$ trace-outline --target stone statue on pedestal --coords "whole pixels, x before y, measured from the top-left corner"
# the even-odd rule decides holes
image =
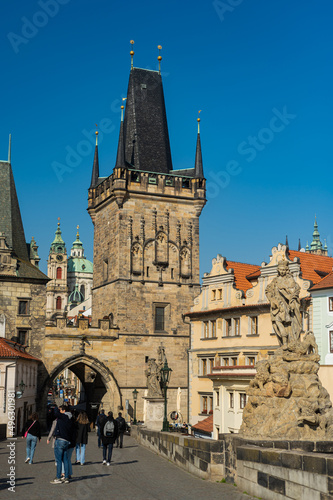
[[[257,372],[255,378],[251,381],[247,390],[248,400],[243,412],[243,422],[239,433],[245,437],[257,439],[267,438],[282,439],[333,439],[333,414],[332,405],[328,392],[322,385],[318,375],[320,357],[314,334],[310,331],[306,332],[302,341],[300,337],[302,332],[299,294],[301,289],[289,272],[288,262],[283,260],[278,263],[278,276],[273,279],[266,289],[266,295],[271,305],[271,317],[274,330],[279,340],[280,346],[272,356],[257,363]]]
[[[147,398],[162,398],[162,393],[160,383],[160,370],[155,358],[149,358],[148,363],[148,368],[144,371],[147,378],[147,385],[148,391]]]
[[[281,345],[286,349],[289,344],[298,340],[302,329],[301,320],[299,296],[300,290],[299,286],[289,272],[288,262],[284,260],[280,260],[278,264],[278,274],[266,288],[266,295],[271,305],[271,317],[274,331],[276,334]]]

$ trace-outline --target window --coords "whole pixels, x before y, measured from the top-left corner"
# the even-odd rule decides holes
[[[218,300],[222,300],[222,289],[218,289]]]
[[[164,307],[156,306],[155,309],[155,331],[164,331],[164,315],[165,309]]]
[[[229,393],[229,408],[232,409],[234,408],[234,395],[231,391],[231,393]]]
[[[209,399],[209,414],[213,414],[213,396],[210,396]]]
[[[210,322],[206,321],[204,322],[203,323],[203,338],[208,338],[209,336],[209,323]]]
[[[214,301],[216,300],[216,290],[212,290],[212,296],[211,300]]]
[[[213,372],[214,364],[214,358],[210,358],[209,361],[209,368],[211,374]]]
[[[231,318],[227,318],[229,319],[225,319],[225,336],[231,336],[232,334],[232,322]]]
[[[106,281],[108,280],[108,259],[105,259],[103,262],[103,280]]]
[[[149,277],[149,266],[147,266],[146,271],[146,277]]]
[[[201,375],[206,375],[207,373],[207,360],[205,359],[201,359]]]
[[[215,390],[216,400],[216,406],[219,407],[220,405],[220,394],[218,390],[216,392]]]
[[[21,315],[28,315],[29,313],[29,301],[25,300],[19,300],[18,314]]]
[[[81,285],[80,290],[81,293],[83,297],[84,300],[85,298],[85,285]]]
[[[248,359],[248,365],[253,366],[255,366],[255,357],[253,356],[249,356]]]
[[[211,322],[211,337],[216,337],[216,320],[212,321]]]
[[[244,409],[246,405],[246,393],[241,393],[239,394],[240,398],[240,409]]]
[[[60,267],[59,266],[56,270],[56,279],[62,279],[62,268]]]
[[[329,305],[329,311],[333,312],[333,297],[329,297],[328,299]]]
[[[207,396],[202,396],[202,413],[207,414],[207,410],[208,398]]]
[[[171,279],[174,279],[174,270],[175,269],[171,268]]]
[[[56,299],[56,309],[59,310],[62,308],[62,300],[60,296],[59,295]]]
[[[18,343],[22,345],[25,345],[27,341],[27,330],[18,330]]]
[[[229,366],[229,358],[223,358],[223,366]]]
[[[250,328],[249,335],[258,335],[258,318],[257,316],[253,316],[249,318],[250,322]]]
[[[237,366],[237,357],[233,357],[231,358],[232,364],[232,366]]]
[[[333,331],[329,331],[329,335],[330,347],[330,353],[333,353]]]
[[[235,318],[234,321],[234,332],[235,336],[240,336],[240,318]]]

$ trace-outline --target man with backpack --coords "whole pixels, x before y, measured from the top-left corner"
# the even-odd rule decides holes
[[[122,413],[119,413],[117,418],[116,419],[116,420],[118,424],[118,436],[116,440],[116,446],[117,448],[119,444],[120,449],[121,448],[123,447],[123,439],[124,433],[126,430],[126,424],[125,420],[122,416]]]
[[[113,413],[109,410],[108,417],[102,422],[101,431],[102,440],[103,448],[103,465],[110,466],[112,456],[113,446],[117,438],[119,433],[118,428],[118,423],[113,417]],[[107,454],[107,460],[105,459]]]

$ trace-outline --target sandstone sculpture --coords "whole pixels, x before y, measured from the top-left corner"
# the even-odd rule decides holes
[[[148,358],[148,367],[145,372],[147,379],[147,385],[148,391],[147,398],[162,398],[161,379],[161,369],[164,365],[167,360],[165,352],[165,349],[161,344],[158,349],[158,360],[157,364],[155,358]]]
[[[266,295],[271,305],[271,316],[274,330],[280,342],[280,347],[275,351],[274,355],[257,363],[257,373],[255,377],[250,383],[247,391],[248,399],[243,415],[243,422],[239,433],[245,437],[257,438],[292,439],[296,440],[309,439],[333,439],[333,415],[332,404],[328,393],[321,383],[318,376],[319,360],[318,349],[313,332],[307,331],[302,341],[300,338],[302,333],[299,296],[300,288],[289,272],[287,261],[280,261],[278,265],[278,276],[266,287]]]

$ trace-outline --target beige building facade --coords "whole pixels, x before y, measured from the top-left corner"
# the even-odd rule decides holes
[[[190,386],[189,411],[192,425],[203,419],[209,414],[214,414],[213,436],[217,437],[218,433],[238,432],[242,419],[242,412],[246,402],[246,389],[255,372],[255,366],[258,361],[271,355],[279,344],[272,327],[270,312],[270,306],[265,294],[266,287],[277,274],[277,263],[284,258],[289,264],[289,270],[300,287],[300,293],[303,331],[312,330],[312,303],[309,290],[312,285],[320,280],[322,276],[329,273],[333,263],[333,259],[326,256],[290,250],[284,245],[280,245],[273,247],[269,262],[258,266],[229,261],[219,255],[212,262],[212,270],[204,275],[201,294],[196,298],[190,312],[186,316],[191,320],[191,345],[189,363]]]

